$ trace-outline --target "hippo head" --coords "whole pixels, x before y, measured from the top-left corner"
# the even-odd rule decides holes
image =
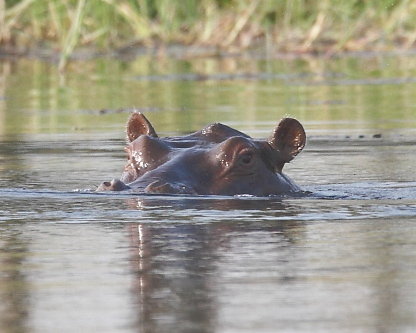
[[[263,196],[295,192],[300,190],[282,171],[284,164],[290,162],[305,147],[306,137],[303,127],[297,120],[290,118],[282,119],[267,140],[256,140],[245,134],[220,123],[212,124],[197,132],[184,136],[159,138],[151,124],[143,114],[135,112],[129,118],[127,125],[127,145],[125,149],[128,155],[128,160],[120,180],[115,180],[103,183],[98,187],[97,191],[118,191],[128,189],[140,192],[150,193],[208,195],[231,195],[246,194],[258,196]]]

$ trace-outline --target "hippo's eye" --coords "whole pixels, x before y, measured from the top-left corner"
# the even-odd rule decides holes
[[[240,160],[245,164],[249,164],[251,162],[252,158],[252,154],[246,153],[248,154],[243,154],[245,155],[241,156]]]
[[[251,165],[254,159],[254,154],[250,149],[249,151],[245,151],[241,153],[240,154],[238,158],[239,164],[243,166],[247,166]]]

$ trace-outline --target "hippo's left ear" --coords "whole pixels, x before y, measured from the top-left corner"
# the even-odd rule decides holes
[[[140,136],[143,135],[148,135],[154,137],[158,137],[152,125],[143,114],[138,112],[133,112],[130,116],[127,123],[127,138],[128,142],[132,142]]]
[[[280,122],[272,134],[267,141],[272,148],[278,152],[278,157],[276,163],[276,167],[280,170],[282,169],[284,164],[291,161],[294,157],[300,153],[304,147],[306,143],[306,135],[303,127],[300,122],[295,119],[291,118],[283,118]]]

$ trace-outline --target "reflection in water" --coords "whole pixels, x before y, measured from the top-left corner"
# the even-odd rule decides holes
[[[140,57],[128,62],[104,59],[76,63],[67,71],[63,86],[56,67],[46,62],[22,60],[15,62],[0,60],[0,136],[27,133],[57,133],[88,130],[93,131],[119,131],[126,115],[121,113],[123,108],[130,109],[134,107],[157,114],[158,124],[161,133],[167,132],[186,133],[211,123],[220,121],[239,128],[244,132],[255,135],[259,130],[262,135],[271,130],[264,125],[274,124],[286,114],[310,124],[309,130],[328,130],[374,129],[381,130],[415,125],[414,111],[410,106],[415,104],[412,73],[416,57],[390,57],[385,55],[366,58],[351,57],[324,59],[317,58],[256,60],[242,57],[221,59],[209,58],[189,59],[180,61],[171,59],[155,62],[152,57]],[[210,80],[190,82],[180,80],[184,77],[204,77]],[[151,81],[158,77],[171,77],[169,81]],[[366,85],[369,80],[383,83],[376,85]],[[398,125],[397,120],[404,122]]]
[[[145,225],[133,224],[128,227],[131,235],[132,263],[136,280],[133,291],[137,298],[139,327],[141,332],[172,332],[179,328],[186,328],[186,331],[211,332],[215,324],[216,316],[215,312],[217,307],[212,289],[214,282],[211,278],[215,272],[214,258],[213,253],[215,247],[204,230],[198,227],[187,227],[183,226],[167,228],[170,230],[156,230]]]
[[[280,202],[269,200],[192,200],[176,199],[164,201],[154,198],[128,199],[129,206],[144,212],[143,217],[153,216],[146,222],[132,223],[127,226],[129,237],[134,280],[133,296],[138,307],[138,325],[143,332],[194,331],[208,332],[237,331],[269,331],[272,326],[275,331],[295,330],[304,332],[315,331],[318,326],[322,332],[362,330],[388,332],[414,327],[416,320],[414,316],[416,294],[410,281],[416,276],[416,267],[402,263],[416,261],[414,239],[410,230],[416,231],[411,221],[377,219],[370,222],[365,220],[345,221],[317,221],[285,220],[284,213],[302,216],[304,199]],[[170,205],[170,216],[159,214]],[[212,217],[204,210],[211,206]],[[252,213],[257,211],[260,215],[253,219]],[[183,220],[179,221],[182,212]]]
[[[4,228],[0,228],[0,243],[0,329],[1,332],[26,332],[26,321],[30,308],[29,301],[30,287],[24,274],[22,267],[28,253],[28,246],[18,232],[8,232]]]
[[[65,331],[89,331],[103,327],[129,332],[164,332],[287,331],[308,332],[371,331],[390,332],[415,327],[416,289],[414,284],[416,273],[416,228],[413,215],[404,220],[393,208],[404,205],[398,200],[391,200],[381,218],[370,214],[374,200],[325,200],[308,197],[281,200],[252,198],[195,198],[160,196],[99,195],[55,192],[3,191],[0,195],[5,198],[0,209],[8,217],[0,216],[2,225],[0,259],[0,292],[3,302],[0,308],[0,325],[50,333],[57,325]],[[342,212],[366,210],[369,218],[357,219]],[[322,212],[341,212],[336,219],[322,218]]]
[[[218,294],[223,292],[219,274],[225,268],[218,266],[225,254],[232,246],[234,234],[255,233],[267,230],[268,234],[274,235],[277,249],[281,241],[286,248],[295,238],[293,233],[299,237],[300,230],[295,223],[263,222],[263,226],[246,224],[241,224],[229,217],[223,219],[219,216],[214,223],[192,223],[192,221],[165,225],[158,224],[132,223],[127,226],[130,240],[131,262],[135,279],[133,293],[137,298],[138,316],[138,324],[141,332],[213,332],[217,330],[221,316],[218,312],[222,306],[219,302]],[[226,200],[188,200],[183,201],[182,208],[187,210],[202,209],[209,207],[225,211],[238,210],[243,214],[248,209],[261,209],[262,205],[269,205],[268,200],[259,200],[254,204],[250,201],[230,199]],[[147,209],[160,206],[163,202],[148,201],[138,198],[139,207]],[[285,205],[279,205],[283,213]],[[288,277],[282,276],[283,281]],[[177,201],[173,204],[177,207]],[[236,256],[236,260],[242,260]]]
[[[232,331],[251,330],[264,331],[257,323],[262,322],[265,327],[283,331],[288,327],[306,332],[318,322],[325,333],[341,327],[350,330],[359,327],[363,329],[379,329],[384,332],[394,331],[399,327],[406,328],[415,324],[415,319],[412,315],[414,308],[414,291],[404,296],[403,287],[397,284],[402,278],[389,258],[397,258],[397,245],[390,248],[383,246],[383,255],[374,250],[374,240],[366,239],[372,248],[365,250],[366,233],[359,243],[350,244],[341,240],[343,227],[337,232],[309,235],[297,227],[286,230],[297,242],[287,242],[278,229],[257,227],[247,230],[240,225],[235,226],[218,223],[209,226],[179,225],[167,227],[153,226],[138,223],[129,225],[132,254],[131,260],[136,278],[133,294],[137,297],[139,326],[143,332],[168,332],[173,330],[206,332],[221,331],[226,328]],[[348,227],[344,229],[351,234],[359,231],[361,224],[357,224],[355,228]],[[317,230],[326,226],[320,225]]]

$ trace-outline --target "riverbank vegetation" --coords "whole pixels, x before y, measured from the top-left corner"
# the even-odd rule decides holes
[[[102,50],[111,50],[134,46],[147,46],[177,43],[187,45],[206,46],[218,49],[238,51],[261,45],[268,45],[281,52],[335,52],[343,50],[410,48],[416,44],[416,0],[379,0],[375,1],[353,0],[155,0],[0,0],[0,46],[4,52],[24,52],[32,48],[40,48],[56,50],[60,54],[62,63],[75,49],[86,46]]]

